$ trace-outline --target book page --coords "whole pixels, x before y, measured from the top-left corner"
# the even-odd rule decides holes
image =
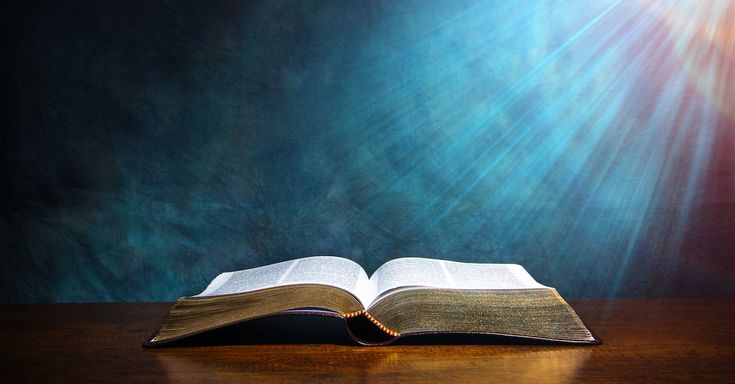
[[[370,280],[374,287],[376,298],[393,289],[416,286],[454,289],[479,289],[490,290],[547,288],[534,280],[522,266],[514,264],[465,263],[442,260],[422,258],[399,258],[386,263],[375,271]]]
[[[247,292],[279,286],[302,284],[320,284],[333,286],[344,290],[354,295],[364,304],[370,299],[369,281],[366,273],[361,266],[348,259],[331,256],[313,256],[274,264],[246,270],[222,273],[213,280],[205,290],[195,297],[222,295]]]

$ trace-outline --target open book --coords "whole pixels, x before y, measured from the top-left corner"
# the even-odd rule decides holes
[[[572,309],[553,288],[538,284],[521,265],[464,263],[415,257],[395,259],[384,264],[369,277],[359,264],[344,258],[329,256],[314,256],[241,271],[223,273],[216,277],[201,294],[178,299],[161,328],[145,345],[156,346],[206,331],[266,316],[285,314],[319,314],[345,318],[350,335],[358,342],[364,344],[385,344],[403,336],[433,333],[469,333],[499,335],[582,344],[599,343]]]

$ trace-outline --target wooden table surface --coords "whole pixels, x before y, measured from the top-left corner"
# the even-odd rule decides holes
[[[481,340],[475,345],[436,344],[436,340],[419,340],[409,344],[380,347],[367,347],[312,341],[300,344],[288,344],[276,338],[278,344],[262,344],[268,337],[254,338],[241,328],[235,343],[227,343],[222,333],[172,348],[146,349],[140,345],[160,324],[171,304],[163,303],[46,304],[0,306],[1,366],[0,382],[249,382],[342,382],[361,383],[400,382],[497,382],[501,383],[636,382],[693,383],[735,382],[735,300],[666,299],[662,300],[580,300],[570,302],[582,318],[605,342],[600,346],[529,345],[500,340]],[[239,332],[234,326],[228,333]]]

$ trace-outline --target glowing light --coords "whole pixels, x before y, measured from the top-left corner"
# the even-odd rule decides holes
[[[676,55],[682,67],[696,87],[730,119],[735,119],[735,87],[731,86],[735,78],[735,3],[728,0],[716,0],[704,2],[691,0],[678,2],[676,7],[664,9],[659,2],[651,0],[647,3],[654,13],[663,18],[670,29],[670,34]]]

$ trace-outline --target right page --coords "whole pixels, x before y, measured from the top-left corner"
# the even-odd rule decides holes
[[[549,288],[535,281],[522,266],[515,264],[466,263],[426,258],[409,257],[396,259],[386,263],[376,270],[370,279],[372,284],[375,288],[376,299],[393,290],[408,287],[428,287],[456,289],[487,290]]]

